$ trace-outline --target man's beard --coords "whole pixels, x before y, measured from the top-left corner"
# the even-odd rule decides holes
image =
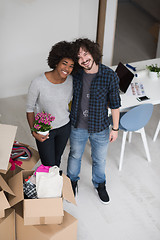
[[[90,67],[84,67],[85,70],[91,70],[95,61],[93,59],[93,61]]]

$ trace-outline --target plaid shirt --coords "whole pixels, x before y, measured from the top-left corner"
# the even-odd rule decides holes
[[[88,122],[88,131],[89,133],[93,133],[102,131],[108,127],[109,126],[108,115],[108,106],[112,109],[116,109],[120,107],[121,106],[120,102],[119,89],[119,79],[117,75],[113,70],[106,66],[102,64],[99,64],[99,69],[95,79],[92,81],[90,89],[89,109]],[[70,117],[71,119],[71,123],[76,129],[78,121],[79,117],[79,112],[82,93],[82,84],[83,72],[83,68],[80,72],[76,73],[73,77],[73,97]]]

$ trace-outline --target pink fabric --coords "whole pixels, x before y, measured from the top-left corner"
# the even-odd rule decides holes
[[[22,161],[15,160],[14,161],[11,157],[9,161],[11,164],[11,169],[12,171],[15,170],[15,165],[20,166],[22,165]]]
[[[49,172],[49,168],[52,166],[45,166],[42,164],[41,164],[34,173],[36,176],[36,172],[47,172],[48,173]]]

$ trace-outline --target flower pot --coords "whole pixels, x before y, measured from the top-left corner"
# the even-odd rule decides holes
[[[49,133],[49,130],[44,132],[40,131],[37,131],[37,133],[45,136],[46,135]]]
[[[149,77],[153,80],[158,80],[159,76],[158,78],[157,72],[155,72],[149,71]]]

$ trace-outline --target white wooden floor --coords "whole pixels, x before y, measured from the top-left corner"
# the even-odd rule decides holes
[[[77,207],[67,202],[64,202],[64,209],[74,216],[78,219],[78,240],[95,240],[99,239],[122,240],[152,240],[160,240],[160,133],[155,143],[153,140],[153,136],[160,117],[160,106],[155,106],[151,120],[146,127],[146,131],[152,162],[148,164],[145,154],[141,138],[139,134],[133,134],[132,142],[131,144],[127,143],[124,158],[124,164],[121,172],[118,171],[118,164],[120,152],[122,134],[120,131],[118,140],[116,142],[109,145],[106,168],[107,180],[107,188],[112,201],[107,205],[103,205],[99,200],[91,182],[91,165],[90,148],[89,143],[87,143],[82,162],[82,166],[79,185],[79,193],[76,199],[77,201]],[[35,142],[30,133],[25,114],[25,109],[26,95],[2,99],[0,99],[0,111],[2,115],[0,119],[0,123],[10,124],[18,126],[16,140],[26,143],[35,148],[36,148]],[[69,150],[69,142],[62,158],[62,163],[61,167],[66,174],[67,159]]]

